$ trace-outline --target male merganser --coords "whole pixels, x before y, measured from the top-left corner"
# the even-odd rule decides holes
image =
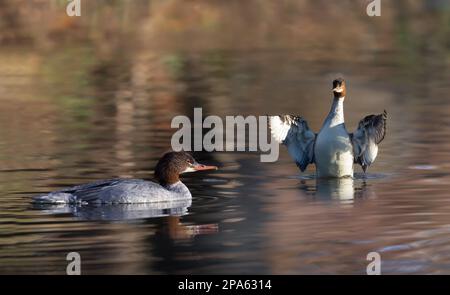
[[[298,116],[285,115],[281,116],[270,116],[269,121],[272,135],[275,140],[286,145],[289,153],[303,173],[309,164],[315,163],[317,176],[326,178],[331,177],[353,177],[353,163],[359,163],[364,171],[375,161],[378,151],[378,144],[385,138],[387,115],[386,111],[378,115],[369,115],[360,121],[357,130],[353,133],[347,133],[344,121],[344,101],[346,94],[346,88],[345,81],[341,78],[334,80],[332,89],[334,97],[331,109],[318,135],[309,129],[307,122]]]
[[[190,172],[206,170],[216,170],[217,166],[208,166],[197,163],[191,155],[185,152],[170,152],[163,155],[156,165],[155,172],[155,176],[159,184],[152,182],[139,179],[116,179],[102,180],[86,184],[79,185],[33,198],[33,203],[60,204],[123,204],[138,203],[167,202],[192,198],[190,191],[179,179],[179,174]]]

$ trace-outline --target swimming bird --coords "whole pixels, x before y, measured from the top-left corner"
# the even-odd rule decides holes
[[[309,164],[315,164],[317,177],[324,178],[330,178],[353,177],[353,163],[360,164],[365,173],[370,165],[375,161],[378,153],[378,146],[385,137],[387,116],[386,110],[382,114],[365,116],[359,123],[357,129],[353,134],[347,131],[344,120],[344,102],[346,95],[346,85],[342,77],[334,80],[332,84],[333,100],[330,112],[326,118],[319,133],[315,134],[309,127],[307,122],[300,116],[287,115],[277,116],[269,116],[269,123],[273,139],[286,146],[290,155],[303,173]]]
[[[183,173],[207,170],[216,170],[217,166],[209,166],[200,164],[189,154],[185,152],[168,152],[161,157],[156,166],[155,171],[155,177],[159,183],[137,179],[114,179],[102,180],[67,188],[54,192],[32,198],[34,203],[49,204],[122,204],[141,203],[164,202],[170,202],[188,199],[192,197],[190,191],[179,179],[179,175]]]

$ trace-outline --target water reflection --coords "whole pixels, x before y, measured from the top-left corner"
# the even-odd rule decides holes
[[[102,205],[75,205],[71,206],[65,205],[55,205],[33,204],[33,209],[39,209],[45,214],[69,214],[79,220],[127,220],[153,218],[165,216],[182,216],[188,214],[188,208],[192,205],[192,200],[178,200],[180,201],[167,202],[132,204]]]
[[[343,202],[353,201],[355,195],[354,180],[351,178],[344,178],[340,179],[317,179],[316,195],[318,199],[329,199],[327,198],[336,199]]]
[[[186,225],[181,222],[180,216],[169,216],[164,218],[163,222],[157,229],[155,234],[168,237],[172,240],[180,240],[191,239],[196,236],[201,235],[213,234],[218,233],[219,229],[219,225],[216,223],[208,224],[190,225]]]
[[[338,201],[344,203],[352,203],[356,199],[364,198],[364,199],[377,197],[375,193],[366,182],[366,177],[362,178],[359,175],[355,178],[323,178],[313,179],[314,183],[309,183],[304,180],[301,181],[300,189],[304,190],[309,195],[314,196],[316,200],[325,201]],[[368,176],[373,178],[374,176]]]

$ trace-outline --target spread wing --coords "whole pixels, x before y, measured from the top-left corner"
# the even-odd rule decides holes
[[[353,147],[354,157],[354,162],[360,164],[365,172],[368,166],[369,166],[375,161],[378,151],[378,144],[384,139],[386,132],[386,126],[387,114],[385,110],[382,114],[376,115],[371,115],[367,116],[359,122],[357,130],[351,135]]]
[[[269,123],[273,139],[282,144],[286,145],[289,153],[301,170],[303,172],[309,164],[314,162],[314,144],[316,136],[309,128],[307,122],[298,116],[284,115],[282,116],[269,116]]]

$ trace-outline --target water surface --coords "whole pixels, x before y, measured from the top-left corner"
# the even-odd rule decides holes
[[[49,56],[28,51],[2,50],[2,59],[11,63],[0,72],[0,272],[23,274],[65,274],[67,252],[76,251],[81,254],[84,274],[365,274],[367,253],[377,251],[382,255],[382,273],[401,274],[450,274],[450,143],[450,89],[448,65],[419,59],[419,69],[403,65],[402,52],[380,51],[376,53],[361,51],[358,60],[321,58],[309,61],[305,59],[309,52],[294,49],[258,50],[212,50],[167,53],[163,51],[122,53],[108,60],[99,60],[88,45],[59,51]],[[29,203],[34,195],[93,180],[115,177],[131,177],[152,179],[152,170],[161,154],[170,148],[172,117],[180,114],[192,116],[194,107],[202,107],[204,115],[256,115],[290,113],[302,115],[317,132],[329,109],[331,80],[337,73],[344,73],[349,88],[345,112],[347,129],[353,130],[365,115],[387,110],[389,115],[386,140],[381,144],[378,158],[365,176],[358,166],[355,179],[317,181],[314,177],[314,165],[301,175],[284,148],[280,148],[280,159],[274,163],[261,163],[258,153],[235,152],[195,153],[199,161],[220,166],[219,171],[186,175],[183,180],[194,195],[191,203],[162,207],[131,206],[78,208],[74,207],[36,208]]]

